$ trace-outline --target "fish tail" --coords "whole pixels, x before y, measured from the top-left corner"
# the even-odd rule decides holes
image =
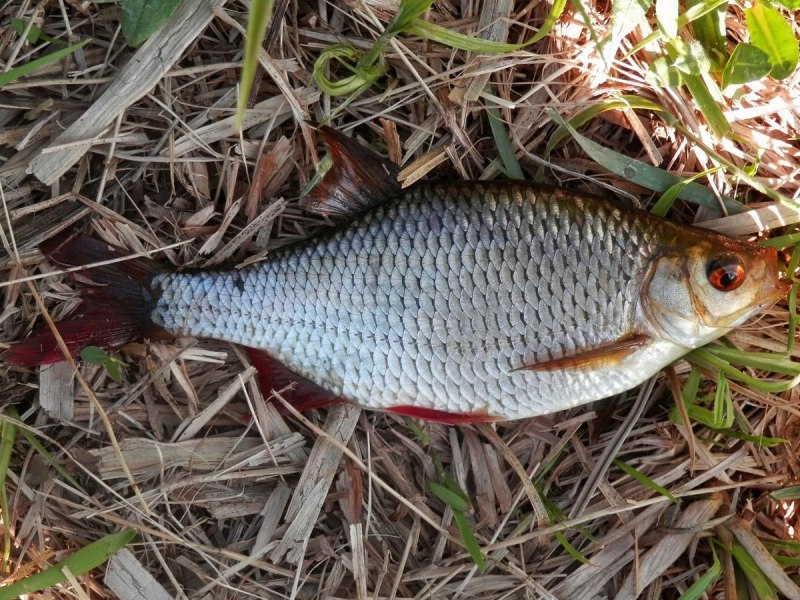
[[[75,358],[86,346],[96,346],[106,349],[115,348],[155,333],[159,328],[149,319],[154,301],[148,284],[153,275],[164,271],[153,261],[141,257],[88,268],[73,272],[71,276],[82,292],[82,302],[73,313],[58,323],[56,327],[70,354]],[[49,240],[39,248],[53,263],[63,267],[81,267],[128,256],[128,253],[84,234],[74,234]],[[44,326],[31,336],[13,345],[0,355],[0,359],[7,364],[21,366],[34,366],[48,364],[64,360],[64,354],[53,332]],[[96,283],[87,283],[87,278]]]

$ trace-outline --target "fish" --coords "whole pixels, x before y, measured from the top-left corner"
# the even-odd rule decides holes
[[[324,127],[320,130],[333,156],[333,166],[305,202],[308,209],[340,221],[338,225],[307,240],[272,251],[266,261],[241,269],[188,272],[166,270],[156,262],[140,258],[98,266],[81,272],[99,285],[85,285],[82,305],[58,327],[70,353],[76,357],[84,346],[118,347],[135,339],[165,335],[219,339],[249,347],[265,392],[293,383],[297,404],[309,408],[344,401],[371,409],[453,424],[529,418],[572,408],[632,389],[692,350],[723,336],[783,298],[790,288],[775,250],[691,226],[675,223],[610,199],[528,182],[421,182],[403,191],[397,182],[397,167],[340,133]],[[53,263],[70,268],[124,256],[125,252],[82,233],[49,242],[42,249]],[[64,359],[50,331],[42,331],[11,346],[2,356],[11,365],[32,366]]]

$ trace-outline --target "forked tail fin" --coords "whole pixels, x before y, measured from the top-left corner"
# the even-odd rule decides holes
[[[149,317],[153,301],[148,284],[153,275],[162,271],[154,261],[138,258],[76,271],[82,279],[73,278],[82,290],[83,300],[74,312],[56,325],[71,355],[76,357],[86,346],[98,346],[102,348],[114,348],[139,339],[157,330]],[[127,253],[86,235],[77,234],[67,237],[59,237],[42,245],[40,249],[52,262],[64,267],[77,267],[124,257]],[[65,359],[52,331],[45,327],[28,338],[17,343],[0,355],[1,361],[12,365],[31,366],[53,363]],[[91,279],[95,284],[86,283],[85,278]]]

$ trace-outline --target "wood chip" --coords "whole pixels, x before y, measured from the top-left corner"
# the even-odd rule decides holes
[[[724,498],[720,495],[714,495],[708,499],[691,503],[682,511],[672,528],[678,533],[668,533],[640,558],[638,562],[638,568],[629,572],[616,595],[614,600],[635,600],[648,585],[670,568],[685,551],[697,533],[697,528],[705,524],[712,519],[722,505]]]
[[[121,600],[173,600],[173,598],[166,590],[153,576],[134,556],[127,548],[124,548],[110,558],[103,581],[116,595]]]
[[[40,387],[39,400],[41,407],[52,419],[69,422],[73,419],[75,394],[74,383],[74,372],[71,366],[65,361],[42,366],[40,370]]]
[[[284,520],[289,526],[283,538],[269,556],[275,562],[285,556],[288,562],[295,563],[303,559],[303,550],[313,529],[332,482],[341,462],[342,449],[329,441],[327,437],[318,437],[296,489]],[[360,414],[360,409],[347,405],[341,405],[330,410],[323,429],[329,437],[343,444],[347,443],[352,435]]]
[[[185,48],[194,41],[211,20],[215,8],[223,5],[223,0],[184,0],[165,24],[156,31],[118,72],[114,80],[98,99],[44,151],[31,161],[29,171],[45,184],[53,184],[94,145],[96,141],[125,109],[147,94],[164,76],[182,55]]]

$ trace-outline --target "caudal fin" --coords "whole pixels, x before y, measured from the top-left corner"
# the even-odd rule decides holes
[[[75,271],[72,276],[82,290],[83,300],[75,311],[56,325],[71,355],[76,357],[86,346],[98,346],[102,348],[114,348],[139,339],[156,330],[149,317],[153,300],[147,285],[152,276],[161,270],[155,262],[147,259],[138,258]],[[67,237],[59,237],[44,244],[39,248],[52,262],[64,267],[78,267],[123,257],[128,253],[83,234],[77,234]],[[46,326],[28,338],[17,343],[0,355],[3,362],[20,366],[35,366],[64,360],[64,355],[52,332]],[[74,278],[74,273],[80,275],[81,279]],[[87,278],[96,284],[86,283]]]

